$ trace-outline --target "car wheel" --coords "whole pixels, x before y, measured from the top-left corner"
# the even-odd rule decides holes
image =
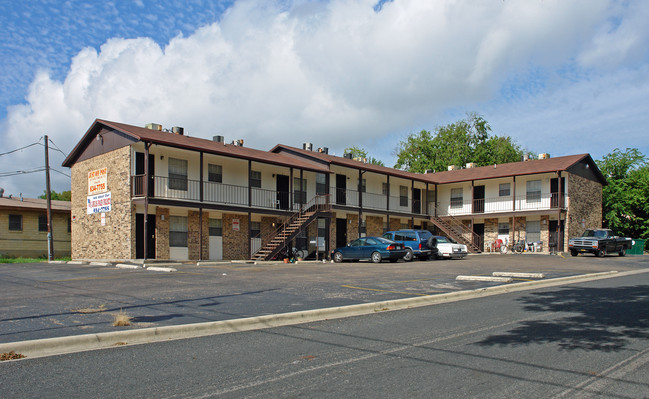
[[[333,256],[334,262],[337,263],[341,263],[343,260],[343,254],[340,252],[335,252]]]
[[[436,247],[437,242],[436,238],[431,236],[427,241],[426,243],[428,248],[432,250],[433,249]]]
[[[371,259],[373,263],[379,263],[382,261],[382,257],[380,253],[378,252],[373,252],[371,256]]]
[[[624,257],[626,254],[626,250],[627,249],[623,248],[618,252],[620,253],[618,253],[620,257]]]
[[[413,257],[413,253],[411,249],[407,249],[406,252],[406,253],[403,258],[406,262],[408,262],[412,261]]]
[[[578,256],[578,252],[576,251],[570,251],[571,256],[576,256],[574,257]]]

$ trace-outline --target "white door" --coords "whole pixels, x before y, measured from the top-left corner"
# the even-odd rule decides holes
[[[222,236],[209,236],[209,260],[223,260],[223,255]]]

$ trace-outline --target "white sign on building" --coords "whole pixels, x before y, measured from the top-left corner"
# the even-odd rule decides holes
[[[111,191],[106,193],[89,196],[87,198],[87,214],[110,212],[112,208],[111,201]]]

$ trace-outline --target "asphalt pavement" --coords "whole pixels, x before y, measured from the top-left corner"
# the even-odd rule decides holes
[[[32,264],[0,264],[0,343],[198,323],[240,319],[251,317],[419,297],[499,286],[502,282],[455,280],[458,275],[490,276],[494,272],[543,273],[546,279],[601,272],[639,270],[649,266],[649,256],[595,258],[591,256],[568,257],[539,254],[517,255],[478,255],[459,260],[420,261],[376,264],[360,262],[338,264],[317,262],[290,264],[269,263],[265,264],[228,263],[208,264],[185,263],[175,266],[176,272],[165,272],[142,269],[121,269],[114,266],[36,263]],[[114,315],[122,313],[132,318],[129,326],[113,327]],[[513,283],[535,280],[528,278],[514,278]]]

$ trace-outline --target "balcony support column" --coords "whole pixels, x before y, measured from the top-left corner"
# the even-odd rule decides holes
[[[204,198],[204,181],[203,169],[204,157],[204,153],[201,151],[199,154],[199,198],[200,202],[199,209],[199,261],[203,260],[202,253],[203,255],[203,209],[202,205]]]
[[[434,204],[434,216],[437,217],[437,209],[438,191],[438,185],[439,184],[435,183],[435,187]]]
[[[289,172],[290,177],[288,178],[290,179],[289,184],[289,194],[288,192],[289,200],[289,208],[292,212],[293,210],[293,196],[292,194],[294,189],[293,184],[294,186],[293,175],[293,169],[294,168],[290,167]]]
[[[302,190],[304,186],[303,177],[303,169],[300,169],[300,185],[299,190],[301,194],[300,195],[300,210],[304,206],[306,197],[306,189],[304,192],[304,198],[302,195]]]
[[[561,226],[561,216],[563,205],[562,196],[561,171],[557,171],[558,177],[558,221],[557,225],[558,229],[557,235],[558,239],[557,246],[557,251],[564,249],[563,240],[563,236]]]
[[[411,223],[410,225],[413,230],[414,228],[414,202],[414,180],[411,180],[411,188],[410,199],[411,207],[410,205],[411,219]]]
[[[147,244],[148,232],[148,218],[149,196],[149,170],[148,165],[149,155],[149,151],[151,144],[144,142],[145,151],[144,156],[144,215],[143,222],[144,226],[143,249],[143,259],[146,260],[148,248]]]
[[[358,204],[359,208],[358,215],[358,236],[361,237],[362,219],[363,209],[363,205],[362,198],[363,200],[362,181],[362,177],[365,171],[359,169],[358,180],[358,188],[357,186],[358,194]]]
[[[390,205],[390,177],[388,174],[386,177],[386,201],[387,221],[387,231],[391,230],[390,229],[390,217],[389,213]]]
[[[251,179],[252,171],[251,166],[252,168],[252,160],[248,160],[248,224],[248,232],[247,247],[247,251],[248,257],[252,257],[251,250],[251,232],[252,228],[251,223],[251,213],[250,208],[252,205],[252,192]]]
[[[516,176],[513,176],[512,191],[512,211],[515,211],[516,209],[515,205],[516,197]]]

